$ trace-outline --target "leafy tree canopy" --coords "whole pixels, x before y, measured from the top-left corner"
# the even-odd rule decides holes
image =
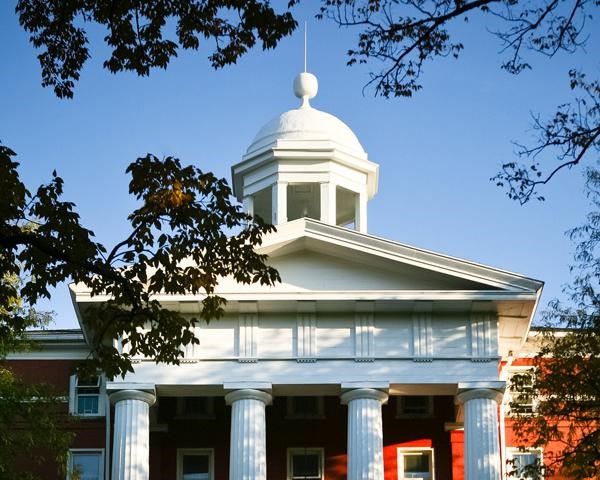
[[[45,384],[33,384],[22,381],[11,369],[0,364],[0,480],[27,479],[39,478],[35,473],[36,467],[48,461],[53,461],[60,466],[66,466],[68,449],[73,435],[62,428],[70,422],[64,412],[64,404],[57,390]],[[24,457],[24,453],[35,453],[35,454]],[[14,460],[22,459],[21,465]]]
[[[13,296],[0,303],[0,313],[2,333],[0,337],[0,480],[11,480],[17,478],[26,480],[36,478],[35,468],[50,459],[62,466],[67,464],[67,454],[72,435],[59,426],[69,423],[64,412],[64,403],[61,397],[64,393],[47,384],[34,384],[25,382],[17,376],[8,364],[2,362],[9,353],[36,348],[33,344],[5,323],[6,316],[19,318],[21,328],[45,328],[51,320],[51,314],[47,312],[40,312],[26,306],[19,297]],[[18,292],[22,282],[16,275],[0,277],[0,288]],[[33,451],[37,454],[25,459],[23,453]],[[21,459],[24,463],[18,464],[14,459]]]
[[[546,476],[557,473],[582,479],[600,478],[600,259],[599,253],[600,244],[600,170],[590,168],[587,173],[587,187],[592,206],[585,223],[571,231],[571,236],[577,243],[574,271],[575,279],[567,291],[570,295],[571,303],[567,305],[555,300],[544,314],[549,329],[542,331],[541,347],[535,359],[535,368],[523,375],[515,375],[513,388],[536,400],[534,412],[527,411],[519,402],[511,402],[511,409],[517,417],[515,428],[519,440],[525,445],[544,448]],[[543,473],[534,468],[532,474],[539,475]]]
[[[214,50],[208,59],[215,69],[233,63],[259,41],[264,49],[274,48],[282,37],[290,34],[297,25],[290,12],[277,13],[268,0],[147,0],[143,1],[127,0],[116,2],[109,0],[71,0],[67,2],[59,0],[19,0],[16,7],[20,23],[31,35],[30,39],[34,46],[43,50],[38,57],[42,71],[42,84],[53,88],[58,97],[72,97],[74,87],[83,66],[90,56],[87,33],[84,26],[95,22],[108,30],[104,40],[112,50],[110,57],[104,61],[104,67],[112,72],[133,71],[142,76],[148,75],[153,68],[166,68],[179,49],[198,49],[202,39],[214,42]],[[173,36],[169,35],[170,26],[174,26]]]
[[[150,154],[133,162],[126,171],[131,175],[129,190],[141,203],[129,217],[131,232],[110,250],[95,241],[93,232],[83,227],[72,203],[62,200],[63,181],[55,172],[49,184],[40,186],[34,194],[29,192],[19,178],[14,151],[0,145],[0,248],[0,275],[23,278],[23,283],[0,283],[0,305],[8,306],[0,310],[0,340],[20,338],[31,324],[28,317],[12,300],[18,298],[33,306],[41,297],[50,297],[48,288],[68,279],[86,284],[93,295],[106,294],[111,299],[86,312],[94,356],[87,366],[92,371],[98,367],[110,377],[132,371],[131,356],[146,356],[160,362],[177,363],[182,354],[181,345],[198,342],[191,329],[198,321],[218,318],[223,312],[224,299],[213,293],[219,277],[232,276],[237,282],[271,284],[279,280],[278,272],[266,264],[266,256],[254,252],[263,235],[274,228],[244,213],[232,198],[230,189],[224,179],[219,179],[192,166],[183,167],[179,160],[171,157],[161,160]],[[188,317],[163,307],[152,296],[159,293],[172,294],[205,294],[199,317]],[[125,352],[117,350],[112,341],[124,337]]]

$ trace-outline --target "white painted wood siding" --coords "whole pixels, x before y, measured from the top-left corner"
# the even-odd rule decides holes
[[[194,330],[200,341],[199,345],[191,345],[184,348],[184,361],[234,359],[241,362],[280,359],[307,362],[335,359],[346,359],[356,361],[376,361],[380,359],[410,359],[414,361],[429,361],[437,359],[469,359],[476,362],[496,361],[498,357],[498,328],[496,315],[490,312],[434,313],[426,309],[408,313],[378,313],[362,307],[360,311],[341,313],[322,313],[310,310],[310,305],[301,308],[298,312],[276,313],[245,312],[228,315],[209,324],[201,323]]]

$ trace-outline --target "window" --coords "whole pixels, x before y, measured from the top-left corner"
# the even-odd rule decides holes
[[[104,464],[103,459],[103,450],[83,449],[75,449],[69,451],[69,455],[68,476],[69,480],[75,478],[79,480],[103,480],[103,468]]]
[[[254,194],[253,199],[253,214],[262,218],[265,222],[270,223],[272,222],[272,193],[271,188],[266,188]]]
[[[400,448],[397,450],[398,458],[398,480],[411,479],[434,480],[434,474],[433,449],[429,448],[420,448]]]
[[[177,480],[213,480],[213,467],[214,461],[213,456],[213,451],[209,449],[179,449],[177,452]]]
[[[505,397],[509,406],[509,410],[518,414],[530,414],[534,411],[535,405],[535,398],[533,394],[533,389],[534,373],[531,367],[523,367],[525,368],[513,369],[509,372],[509,394]]]
[[[316,419],[320,419],[324,418],[324,406],[323,397],[311,396],[296,396],[292,397],[287,397],[287,418],[292,419],[305,419],[309,418]]]
[[[82,416],[100,416],[104,414],[104,400],[102,379],[100,376],[89,379],[81,379],[73,375],[70,382],[70,393],[69,410],[71,414]]]
[[[530,449],[520,450],[519,448],[511,447],[507,447],[507,475],[509,479],[527,479],[540,478],[535,475],[541,467],[543,458],[541,449]]]
[[[358,194],[337,185],[336,190],[336,225],[343,226],[353,229],[356,229],[356,206],[358,199]]]
[[[431,416],[433,413],[433,397],[429,396],[401,396],[397,398],[397,417],[422,417]]]
[[[288,480],[323,480],[323,448],[293,448],[288,450]]]
[[[319,220],[321,215],[320,208],[320,183],[301,183],[299,184],[289,184],[287,187],[287,220],[290,221],[300,218],[306,217]]]

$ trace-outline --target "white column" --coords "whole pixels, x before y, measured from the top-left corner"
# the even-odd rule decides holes
[[[486,388],[475,388],[459,391],[457,398],[458,402],[463,404],[464,412],[465,452],[465,480],[501,480],[501,463],[498,418],[498,404],[502,397],[502,390]]]
[[[383,434],[381,410],[381,405],[387,400],[388,396],[385,392],[369,388],[361,388],[345,392],[341,397],[342,403],[348,405],[347,476],[347,480],[383,480],[384,476],[383,453]]]
[[[232,407],[231,416],[230,461],[229,480],[266,480],[266,426],[265,409],[266,405],[271,403],[272,399],[271,395],[263,391],[252,389],[242,389],[231,392],[225,396],[226,403]]]
[[[282,224],[287,222],[287,183],[281,182],[277,182],[272,187],[272,224],[277,225]]]
[[[320,220],[325,223],[333,225],[336,225],[336,186],[333,182],[320,183]]]
[[[114,434],[113,449],[112,480],[147,480],[149,476],[149,407],[154,403],[156,398],[154,393],[138,390],[122,390],[112,394],[110,398],[115,407]]]
[[[355,226],[356,230],[362,233],[367,233],[367,192],[363,190],[355,196]]]

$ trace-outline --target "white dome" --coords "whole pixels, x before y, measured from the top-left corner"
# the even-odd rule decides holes
[[[261,128],[248,148],[247,153],[255,151],[278,140],[315,141],[329,141],[334,142],[350,152],[365,155],[364,150],[356,136],[346,124],[336,117],[328,113],[313,108],[308,105],[304,105],[300,108],[287,111],[269,122]]]

